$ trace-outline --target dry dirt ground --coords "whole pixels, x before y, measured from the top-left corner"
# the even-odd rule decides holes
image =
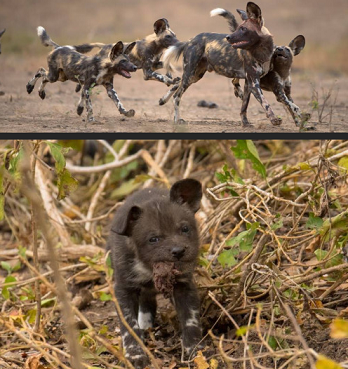
[[[186,40],[203,31],[228,32],[226,22],[221,17],[209,18],[209,11],[218,6],[232,10],[245,7],[245,2],[222,0],[218,3],[207,0],[198,0],[190,2],[179,0],[174,3],[167,1],[120,1],[104,0],[97,2],[87,0],[83,2],[63,0],[59,2],[39,0],[18,3],[11,0],[3,0],[0,18],[0,27],[8,28],[2,39],[0,88],[5,94],[0,97],[0,132],[149,132],[206,132],[210,133],[233,132],[298,132],[289,115],[270,92],[265,93],[276,114],[284,118],[281,127],[272,127],[257,101],[252,96],[248,115],[253,128],[242,128],[239,115],[241,101],[234,97],[230,80],[214,74],[207,73],[202,80],[190,87],[183,97],[181,105],[181,116],[187,121],[187,125],[173,125],[173,106],[171,101],[164,106],[158,106],[158,100],[167,90],[166,86],[154,81],[144,81],[140,70],[129,81],[119,76],[115,77],[115,89],[127,109],[135,109],[136,115],[132,118],[123,118],[101,86],[93,90],[92,101],[97,121],[93,124],[87,123],[75,113],[79,95],[74,92],[73,82],[57,83],[46,86],[47,96],[43,102],[37,95],[37,87],[29,96],[24,87],[40,66],[46,67],[46,56],[49,50],[41,45],[34,29],[39,25],[45,26],[52,38],[60,44],[72,44],[97,41],[114,42],[120,40],[129,41],[140,38],[151,33],[154,20],[165,16],[180,40]],[[305,111],[311,112],[313,84],[320,97],[319,109],[326,94],[333,85],[333,94],[325,109],[323,122],[319,123],[317,111],[312,112],[311,125],[319,132],[348,132],[348,68],[346,63],[348,50],[347,8],[345,0],[335,0],[334,5],[323,0],[294,1],[286,0],[280,4],[275,0],[258,0],[268,27],[273,34],[277,44],[285,44],[302,32],[306,38],[306,49],[294,59],[293,88],[293,100]],[[197,103],[202,99],[216,103],[217,109],[198,108]]]

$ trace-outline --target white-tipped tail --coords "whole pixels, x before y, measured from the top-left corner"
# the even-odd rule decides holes
[[[47,46],[51,46],[55,48],[59,47],[59,45],[57,44],[52,40],[51,39],[44,28],[42,26],[38,26],[40,27],[37,27],[37,33],[43,45],[47,47]]]
[[[38,26],[37,29],[37,33],[40,38],[44,33],[46,33],[45,29],[41,26]]]
[[[219,15],[223,15],[227,13],[225,9],[220,8],[217,8],[213,9],[210,13],[210,15],[211,17]]]

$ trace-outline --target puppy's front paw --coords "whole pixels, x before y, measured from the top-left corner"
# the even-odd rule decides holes
[[[123,114],[128,117],[133,117],[135,114],[135,110],[131,109],[127,111]]]

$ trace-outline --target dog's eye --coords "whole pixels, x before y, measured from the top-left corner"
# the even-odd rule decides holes
[[[155,243],[159,242],[159,237],[151,237],[149,240],[150,243]]]
[[[246,28],[242,26],[243,27],[240,27],[241,32],[242,31],[245,31],[246,29]]]
[[[186,225],[185,225],[181,227],[181,232],[184,233],[188,233],[189,231],[189,227]]]
[[[166,35],[165,38],[167,39],[171,39],[173,37],[170,35]]]

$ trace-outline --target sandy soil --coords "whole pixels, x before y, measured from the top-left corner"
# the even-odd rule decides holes
[[[59,2],[39,0],[25,2],[19,7],[11,0],[3,0],[4,5],[0,17],[0,27],[6,26],[7,30],[1,41],[2,45],[0,84],[0,90],[6,93],[0,97],[0,132],[194,132],[298,132],[289,115],[270,92],[265,94],[276,114],[284,118],[281,127],[272,127],[260,106],[252,96],[248,115],[253,128],[242,128],[239,115],[241,101],[235,98],[230,81],[224,77],[207,73],[202,80],[190,87],[183,97],[181,104],[181,115],[186,121],[187,125],[173,125],[173,106],[171,100],[166,106],[158,106],[158,99],[169,89],[164,85],[154,81],[144,81],[140,70],[129,81],[119,76],[115,77],[115,89],[127,109],[135,109],[136,115],[132,118],[126,118],[120,115],[112,102],[101,87],[93,89],[92,101],[97,121],[93,124],[87,123],[75,113],[79,95],[74,92],[75,85],[71,82],[57,83],[46,86],[47,96],[43,102],[37,95],[37,87],[30,96],[24,87],[40,66],[46,67],[46,56],[49,50],[40,45],[35,28],[39,25],[45,26],[54,40],[61,44],[98,41],[114,42],[120,39],[128,41],[140,38],[152,32],[152,24],[158,17],[167,17],[180,40],[185,40],[203,31],[228,32],[226,22],[219,17],[209,18],[209,11],[218,5],[232,10],[245,7],[244,2],[222,0],[217,4],[207,0],[191,2],[180,0],[174,3],[165,1],[159,3],[154,0],[143,2],[121,0],[117,7],[112,0],[102,0],[97,4],[91,0],[82,2],[63,0]],[[311,112],[312,83],[322,97],[334,83],[334,96],[324,112],[327,116],[319,124],[317,112],[313,112],[310,122],[318,132],[348,132],[348,76],[345,72],[346,64],[340,61],[345,60],[347,51],[346,4],[344,0],[336,0],[334,8],[324,0],[308,0],[305,5],[301,0],[285,0],[281,6],[274,0],[261,0],[257,2],[262,8],[268,27],[274,35],[276,44],[286,44],[299,33],[304,33],[307,41],[305,50],[295,58],[293,76],[293,99],[305,111]],[[198,101],[203,99],[217,103],[218,109],[197,108]],[[329,26],[335,37],[333,41],[326,32],[317,31]],[[330,20],[324,13],[330,5]]]

